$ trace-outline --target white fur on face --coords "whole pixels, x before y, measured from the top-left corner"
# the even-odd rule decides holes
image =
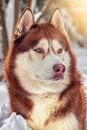
[[[68,70],[70,62],[70,57],[68,52],[63,51],[61,55],[54,54],[54,53],[51,48],[51,47],[54,48],[56,52],[57,51],[56,49],[62,48],[62,46],[55,40],[51,41],[51,46],[50,45],[46,39],[42,39],[35,48],[43,48],[45,52],[47,55],[46,55],[43,60],[43,54],[40,54],[34,51],[35,50],[31,50],[28,52],[22,53],[17,55],[16,59],[15,63],[16,62],[15,74],[16,74],[18,78],[22,85],[28,88],[30,83],[31,85],[31,90],[32,92],[34,88],[35,91],[42,92],[51,91],[53,92],[58,91],[62,91],[69,82],[69,77]],[[64,79],[63,79],[56,81],[54,81],[50,78],[54,75],[53,66],[53,65],[57,63],[65,65],[66,69],[64,76]],[[42,87],[42,86],[51,84],[51,86],[50,88]],[[33,82],[37,84],[36,85],[35,87],[32,87]],[[47,54],[47,52],[50,47],[50,52],[51,53]],[[39,88],[37,90],[37,87],[39,83]],[[59,83],[59,85],[56,84]],[[42,84],[43,81],[43,85]],[[40,83],[41,85],[40,87]],[[56,85],[53,85],[54,84]],[[60,87],[61,86],[63,87]],[[30,88],[29,89],[30,91]]]

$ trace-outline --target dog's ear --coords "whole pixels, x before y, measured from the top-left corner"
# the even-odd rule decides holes
[[[65,32],[64,24],[61,14],[60,10],[57,8],[56,8],[51,15],[50,20],[49,18],[49,23],[53,25],[54,27],[59,29],[60,31]]]
[[[17,39],[21,37],[22,37],[29,32],[29,30],[34,23],[34,18],[31,10],[27,7],[22,13],[19,17],[16,25],[15,31],[14,32],[16,40]]]

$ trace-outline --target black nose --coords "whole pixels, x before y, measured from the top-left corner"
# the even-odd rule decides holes
[[[53,70],[55,73],[59,73],[60,75],[64,73],[66,68],[65,67],[63,64],[55,64],[54,63]]]

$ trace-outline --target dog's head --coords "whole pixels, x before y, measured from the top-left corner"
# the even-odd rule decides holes
[[[33,15],[30,9],[28,8],[26,8],[21,15],[18,20],[17,23],[15,30],[14,29],[13,44],[10,53],[9,52],[10,55],[9,70],[12,68],[14,71],[14,76],[15,74],[18,78],[18,80],[24,84],[31,82],[31,81],[47,83],[47,82],[51,84],[51,83],[55,83],[68,84],[70,81],[70,76],[71,72],[69,72],[74,70],[73,65],[75,64],[75,60],[71,51],[68,39],[65,31],[64,24],[62,19],[61,14],[59,11],[59,9],[55,9],[50,18],[48,22],[46,23],[39,24],[35,23]]]

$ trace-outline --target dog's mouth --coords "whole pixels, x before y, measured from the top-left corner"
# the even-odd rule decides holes
[[[51,76],[44,75],[41,77],[40,75],[36,75],[37,79],[41,80],[42,81],[55,81],[64,80],[65,75],[64,77],[65,74],[65,70],[63,71],[62,71],[59,70],[55,72],[50,75]],[[43,78],[42,79],[42,77],[43,77]]]
[[[64,75],[62,74],[63,75],[59,74],[61,75],[57,74],[55,74],[49,79],[55,81],[59,80],[63,80],[64,79]]]
[[[54,81],[63,80],[64,79],[64,75],[55,74],[50,78],[48,78],[41,80],[40,76],[37,75],[37,77],[36,75],[37,79],[39,79],[41,81]]]

